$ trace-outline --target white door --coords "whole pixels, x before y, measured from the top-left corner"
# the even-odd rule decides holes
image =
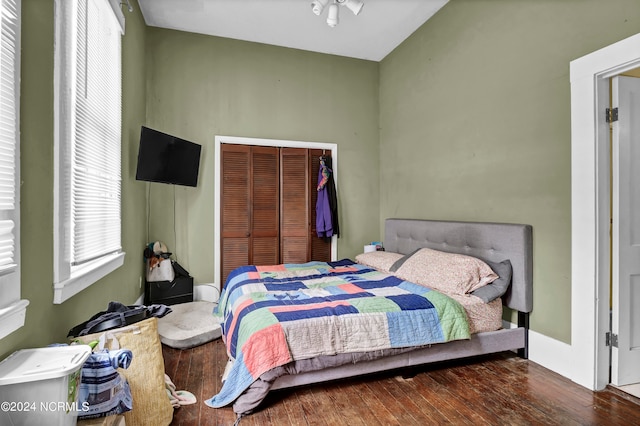
[[[612,332],[617,338],[617,346],[612,344],[611,380],[614,385],[623,385],[640,382],[640,78],[624,77],[614,77],[612,91],[613,108],[618,108],[618,120],[613,122],[612,167],[612,212],[613,216],[612,237],[613,258],[612,263],[613,274],[612,295]]]

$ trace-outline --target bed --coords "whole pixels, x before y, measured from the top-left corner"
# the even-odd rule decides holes
[[[239,268],[230,275],[217,308],[230,360],[220,393],[205,402],[215,408],[232,404],[239,417],[253,411],[270,391],[441,361],[512,350],[526,358],[528,354],[528,318],[532,308],[532,230],[531,225],[407,219],[386,219],[385,224],[385,265],[375,267],[368,263],[346,259],[328,263],[316,262],[300,265],[250,266]],[[464,273],[454,270],[456,279],[471,269],[473,277],[463,289],[464,297],[449,298],[427,286],[429,276],[414,274],[412,267],[442,257],[447,262],[464,261]],[[510,282],[498,297],[479,302],[481,289],[492,291],[497,267],[509,264]],[[477,306],[484,303],[489,309],[491,320],[473,325],[473,309],[458,303],[471,298]],[[502,308],[500,304],[517,312],[517,327],[502,328]],[[438,276],[439,282],[455,268]]]

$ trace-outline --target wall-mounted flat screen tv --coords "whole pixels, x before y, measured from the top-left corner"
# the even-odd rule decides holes
[[[138,156],[136,179],[138,180],[197,187],[201,149],[201,145],[193,143],[147,127],[142,126]]]

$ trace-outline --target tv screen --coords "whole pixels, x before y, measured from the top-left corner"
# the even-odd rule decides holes
[[[141,133],[136,176],[138,180],[197,187],[201,149],[200,145],[142,126]]]

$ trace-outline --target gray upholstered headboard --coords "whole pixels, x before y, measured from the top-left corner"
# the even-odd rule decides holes
[[[532,225],[472,222],[466,222],[408,219],[386,219],[384,244],[386,251],[408,254],[419,248],[426,247],[442,251],[466,254],[491,261],[498,262],[508,259],[512,262],[513,272],[512,283],[507,293],[503,298],[503,305],[521,312],[531,312],[533,307],[532,289],[533,285],[532,238]]]

